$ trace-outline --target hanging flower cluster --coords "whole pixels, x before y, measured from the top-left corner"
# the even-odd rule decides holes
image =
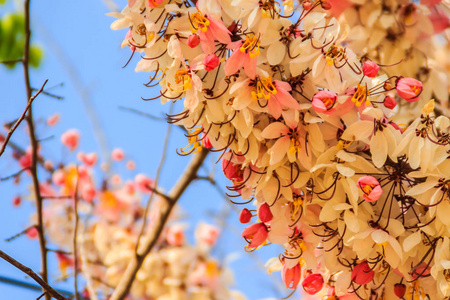
[[[345,0],[331,0],[332,6],[330,14],[349,25],[349,34],[345,42],[351,49],[360,55],[365,54],[372,58],[376,58],[377,62],[384,65],[390,65],[388,73],[400,73],[406,77],[414,77],[419,79],[424,83],[423,100],[416,105],[409,105],[404,108],[409,111],[408,117],[418,114],[428,98],[434,97],[441,102],[438,108],[448,115],[449,111],[449,93],[450,83],[444,61],[436,56],[438,51],[449,43],[445,42],[445,30],[450,27],[450,2],[440,0],[414,1],[401,1],[397,0],[383,1],[365,0],[361,1]]]
[[[95,174],[98,163],[97,153],[86,153],[79,151],[76,156],[78,160],[77,164],[59,164],[55,169],[50,161],[45,161],[40,154],[37,159],[45,165],[51,179],[40,184],[40,193],[45,200],[42,215],[45,235],[56,255],[60,272],[60,280],[77,274],[82,275],[86,283],[82,296],[87,299],[107,299],[119,282],[129,263],[136,254],[137,243],[144,227],[147,232],[157,223],[162,206],[167,205],[166,200],[152,193],[156,189],[155,181],[143,174],[137,174],[134,179],[125,181],[117,174],[98,183],[99,176]],[[219,227],[200,222],[195,231],[195,244],[190,246],[185,233],[188,224],[179,223],[180,208],[176,207],[170,216],[167,226],[160,236],[153,251],[146,257],[134,281],[128,299],[224,299],[244,300],[245,298],[240,292],[228,289],[233,283],[233,275],[230,269],[220,261],[212,257],[211,252],[215,246],[220,234]],[[61,135],[61,143],[71,151],[77,151],[80,140],[80,133],[76,130],[69,130]],[[20,165],[25,168],[31,159],[28,151],[22,154],[15,153],[15,157]],[[123,150],[116,148],[111,153],[111,158],[115,161],[123,161],[127,157]],[[38,238],[38,232],[35,225],[26,230],[26,235],[32,239]],[[13,206],[20,206],[22,197],[18,196],[13,199]],[[135,167],[133,161],[129,160],[125,164],[130,171]],[[37,215],[31,215],[31,224],[37,224]],[[147,210],[145,204],[149,197],[153,197]],[[34,198],[33,194],[25,198]],[[20,173],[15,178],[19,181]],[[76,235],[76,250],[74,250],[75,240]]]
[[[447,216],[450,212],[450,119],[435,113],[435,101],[429,99],[430,92],[419,102],[417,116],[395,107],[418,103],[424,91],[423,83],[412,76],[424,63],[400,62],[403,56],[395,53],[394,60],[399,66],[382,65],[394,48],[403,53],[424,35],[438,32],[421,27],[415,40],[406,35],[412,30],[396,23],[399,13],[403,22],[411,22],[410,17],[426,22],[425,14],[408,1],[346,1],[200,0],[196,1],[176,0],[153,1],[131,0],[122,12],[110,14],[118,19],[111,25],[113,29],[129,28],[122,45],[143,56],[135,70],[151,73],[148,87],[160,86],[159,96],[143,100],[181,101],[185,107],[180,113],[169,116],[170,122],[184,125],[188,131],[188,147],[182,149],[181,154],[196,153],[203,146],[220,153],[225,176],[232,181],[230,196],[242,197],[242,204],[255,203],[256,213],[245,207],[238,218],[243,223],[254,222],[241,233],[248,243],[247,250],[253,251],[270,243],[282,244],[285,252],[269,263],[269,270],[280,270],[287,288],[296,289],[300,284],[308,294],[329,299],[444,299],[450,296],[450,224]],[[355,15],[340,21],[334,17],[340,14],[334,10],[339,3],[358,11],[366,11],[365,2],[368,8],[381,6],[381,15],[406,34],[391,33],[407,46],[378,47],[387,36],[375,30],[384,23],[375,12],[368,23],[365,14],[359,21]],[[358,22],[363,22],[357,44],[354,30]],[[446,82],[439,96],[448,97]],[[428,1],[431,7],[441,1]],[[363,48],[369,41],[369,49]]]

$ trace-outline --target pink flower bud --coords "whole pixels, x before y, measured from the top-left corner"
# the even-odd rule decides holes
[[[285,283],[286,288],[294,290],[297,286],[298,285],[301,278],[301,265],[299,264],[296,265],[292,268],[288,268],[284,263],[281,273],[283,282]]]
[[[357,183],[357,186],[363,191],[364,195],[363,194],[363,199],[369,202],[373,202],[378,200],[381,195],[383,191],[377,179],[371,176],[362,176],[364,177],[360,177]]]
[[[239,219],[240,223],[244,224],[249,223],[252,217],[252,213],[246,208],[245,208],[240,212]]]
[[[21,197],[19,196],[15,196],[13,199],[12,203],[14,207],[16,207],[20,206],[21,202]]]
[[[153,187],[154,183],[154,181],[145,175],[143,174],[139,174],[135,176],[135,178],[136,188],[140,191],[146,193],[150,193],[152,192],[151,187]]]
[[[71,151],[75,150],[78,146],[80,137],[80,135],[78,131],[74,129],[71,129],[62,134],[61,139],[62,144],[68,147],[70,151]]]
[[[248,247],[251,248],[256,248],[264,243],[268,236],[268,232],[266,226],[262,223],[256,223],[244,229],[242,233],[242,237],[244,237],[249,243]]]
[[[31,227],[33,228],[28,229],[26,232],[27,237],[31,239],[34,239],[38,237],[38,231],[36,227]]]
[[[27,168],[31,167],[32,161],[32,154],[27,152],[28,153],[26,153],[20,157],[19,162],[20,167],[24,169]]]
[[[394,285],[394,292],[397,297],[401,298],[405,295],[406,289],[406,285],[399,283],[398,283]]]
[[[333,108],[335,104],[337,97],[337,96],[334,92],[330,91],[319,91],[313,96],[312,103],[313,108],[316,112],[323,113],[330,113],[334,111]]]
[[[363,261],[355,266],[351,274],[351,278],[356,284],[363,285],[368,283],[371,282],[374,277],[375,272],[371,269],[367,262],[368,261]]]
[[[195,48],[198,44],[199,46],[200,40],[200,39],[198,35],[194,34],[190,35],[188,39],[187,44],[190,48]]]
[[[306,293],[313,295],[317,293],[322,289],[324,282],[323,277],[322,275],[318,273],[314,273],[309,275],[303,280],[302,285]]]
[[[134,161],[130,160],[128,162],[127,160],[126,167],[128,170],[134,170],[136,166],[135,165]]]
[[[363,73],[363,74],[368,77],[373,78],[377,76],[379,69],[379,65],[374,62],[370,61],[365,61],[362,67]]]
[[[199,242],[203,244],[206,244],[210,246],[214,246],[218,239],[220,234],[220,231],[218,227],[204,223],[203,223],[198,226],[198,227],[196,231],[196,236]]]
[[[270,222],[273,218],[273,214],[271,212],[269,205],[266,203],[265,203],[261,205],[258,210],[258,216],[262,223]]]
[[[53,114],[55,115],[50,116],[47,120],[47,125],[50,126],[54,126],[59,122],[60,118],[59,114],[57,113]]]
[[[84,152],[79,152],[77,155],[78,160],[79,160],[84,164],[87,166],[91,167],[95,165],[97,161],[98,156],[97,155],[95,152],[87,154],[82,153]]]
[[[184,230],[182,226],[178,225],[173,225],[168,228],[167,233],[166,239],[169,245],[174,246],[181,246],[184,244],[185,240]]]
[[[113,150],[111,155],[112,159],[116,161],[120,161],[124,159],[125,155],[122,149],[118,148],[117,148]]]
[[[392,97],[388,95],[389,96],[386,96],[383,102],[384,106],[389,109],[391,109],[395,108],[397,104],[396,100]]]
[[[310,0],[305,0],[302,4],[304,10],[308,10],[310,9],[312,5]]]
[[[423,86],[421,82],[415,79],[411,78],[401,78],[397,80],[396,85],[396,89],[399,96],[409,102],[414,102],[418,100],[420,95],[423,90]]]
[[[206,71],[211,71],[215,69],[219,64],[219,58],[217,55],[213,54],[208,54],[203,61],[204,66]]]

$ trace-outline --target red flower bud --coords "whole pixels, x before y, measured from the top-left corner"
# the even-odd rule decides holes
[[[363,74],[368,77],[373,78],[378,74],[379,66],[374,62],[370,61],[366,61],[366,63],[365,61],[362,67],[363,73]]]
[[[211,71],[215,69],[219,64],[219,58],[217,55],[213,54],[208,54],[203,61],[204,66],[206,71]]]
[[[19,196],[15,196],[13,199],[13,206],[18,207],[21,203],[21,197]]]
[[[406,286],[404,284],[398,283],[394,285],[394,292],[397,297],[402,298],[405,294],[406,290]]]
[[[396,83],[396,87],[395,87],[399,96],[409,102],[414,102],[418,100],[420,95],[423,90],[423,86],[422,82],[412,78],[399,78]]]
[[[384,106],[389,109],[391,109],[395,108],[397,104],[396,100],[392,97],[388,95],[389,96],[386,96],[383,102]]]
[[[304,10],[308,10],[310,9],[312,5],[310,0],[307,0],[303,2],[302,5]]]
[[[245,208],[240,212],[239,219],[240,223],[246,224],[246,223],[250,222],[250,221],[252,217],[252,213],[246,208]]]
[[[313,295],[317,293],[322,289],[324,282],[323,277],[322,275],[318,273],[314,273],[309,275],[303,280],[302,285],[306,293]]]
[[[294,290],[297,286],[301,278],[301,266],[302,265],[298,264],[292,268],[288,268],[284,263],[281,273],[283,282],[285,283],[286,288]]]
[[[363,285],[368,283],[371,282],[374,277],[375,272],[371,269],[367,262],[368,261],[364,261],[355,266],[351,274],[351,278],[356,284]]]
[[[242,237],[244,237],[249,243],[248,247],[251,248],[256,248],[264,243],[268,236],[268,232],[266,226],[262,223],[256,223],[244,229],[242,233]]]
[[[189,36],[187,44],[189,47],[194,48],[200,43],[200,39],[198,35],[194,34],[193,34]]]
[[[259,219],[264,223],[269,222],[273,219],[273,215],[271,212],[269,205],[266,202],[259,207],[258,214]]]

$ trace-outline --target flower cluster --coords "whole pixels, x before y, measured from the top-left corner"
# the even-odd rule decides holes
[[[357,54],[376,58],[378,63],[385,65],[390,65],[389,73],[400,73],[406,77],[414,77],[419,79],[424,83],[423,100],[413,111],[411,104],[404,108],[409,111],[409,116],[420,113],[420,109],[427,100],[434,97],[440,101],[439,109],[448,114],[449,104],[448,100],[450,84],[448,73],[442,60],[437,57],[438,51],[449,43],[444,43],[445,32],[450,26],[450,6],[448,1],[437,0],[417,1],[402,1],[398,0],[384,1],[365,0],[361,1],[345,0],[331,0],[332,6],[330,14],[349,24],[349,34],[345,41]]]
[[[45,200],[42,213],[44,234],[55,252],[59,267],[61,280],[71,276],[82,275],[86,283],[82,294],[85,299],[104,299],[109,297],[118,284],[130,261],[136,254],[138,241],[143,229],[150,231],[158,221],[161,209],[168,202],[155,193],[155,181],[143,174],[137,174],[133,180],[124,180],[117,174],[98,182],[99,176],[95,174],[98,164],[97,153],[86,153],[79,151],[76,156],[78,160],[77,164],[59,164],[55,169],[50,161],[45,161],[40,154],[37,158],[42,161],[51,177],[40,185],[40,193]],[[160,235],[153,250],[145,259],[134,281],[128,299],[227,299],[244,300],[245,298],[240,292],[228,289],[233,282],[233,274],[229,268],[211,255],[220,234],[219,227],[200,222],[195,231],[195,244],[190,246],[185,233],[188,224],[180,223],[180,208],[176,207],[169,218],[168,225]],[[77,151],[81,134],[76,130],[69,130],[61,135],[61,143],[72,151]],[[16,154],[16,159],[21,166],[26,168],[31,158],[28,151],[22,154]],[[123,150],[116,148],[111,153],[111,160],[120,162],[127,157]],[[34,225],[26,230],[26,235],[32,239],[38,238],[38,231]],[[18,196],[13,199],[14,206],[20,206],[22,197]],[[128,169],[134,169],[134,162],[130,160],[125,163]],[[31,215],[31,224],[37,224],[38,215]],[[147,210],[145,204],[148,197],[153,197]]]
[[[393,32],[395,40],[407,45],[380,46],[385,35],[377,31],[385,22],[378,17],[389,9],[396,16],[386,13],[389,24],[394,24],[398,14],[412,26],[416,19],[425,22],[425,17],[408,1],[358,1],[345,1],[201,0],[195,1],[177,0],[151,1],[129,1],[123,12],[110,14],[118,18],[112,25],[113,29],[129,28],[122,45],[142,54],[135,71],[151,72],[149,86],[160,86],[159,96],[143,100],[181,101],[185,107],[182,112],[170,116],[170,122],[184,125],[188,131],[188,145],[180,154],[196,153],[203,146],[220,153],[225,176],[232,181],[230,196],[242,197],[242,204],[255,203],[256,212],[244,207],[238,219],[243,223],[255,222],[241,233],[248,243],[247,250],[252,251],[271,243],[283,245],[285,252],[269,263],[269,270],[280,270],[287,288],[295,289],[300,283],[308,294],[327,299],[428,299],[443,299],[450,296],[450,234],[447,216],[450,211],[449,186],[450,119],[436,115],[434,100],[429,101],[430,89],[414,78],[409,68],[415,70],[425,63],[400,62],[404,57],[400,54],[391,57],[399,66],[386,66],[385,57],[396,49],[403,52],[421,39],[422,33],[398,24],[405,33]],[[360,26],[360,38],[355,38],[356,23],[367,21],[367,17],[350,16],[338,21],[337,3],[370,14],[372,6],[382,8],[371,15],[371,21]],[[417,115],[397,106],[410,107],[415,101],[419,111]],[[448,97],[447,82],[440,97]],[[409,36],[410,31],[418,35],[412,41]],[[369,49],[363,48],[369,42]]]

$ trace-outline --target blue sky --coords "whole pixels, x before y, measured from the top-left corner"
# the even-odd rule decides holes
[[[109,27],[114,19],[105,15],[109,10],[101,0],[63,1],[42,0],[32,2],[32,18],[33,40],[44,49],[44,59],[40,68],[31,72],[32,87],[39,88],[45,79],[49,79],[47,87],[57,86],[51,92],[65,97],[60,101],[41,95],[34,104],[34,113],[36,118],[38,138],[55,137],[43,144],[42,152],[55,162],[75,161],[75,155],[64,150],[59,143],[60,134],[69,128],[78,128],[82,133],[80,149],[85,152],[100,151],[97,135],[89,115],[96,116],[107,138],[107,148],[121,147],[137,164],[137,171],[154,177],[161,155],[167,125],[162,122],[153,121],[119,109],[119,106],[125,106],[156,115],[169,111],[169,105],[161,106],[160,101],[144,102],[139,97],[152,97],[158,90],[143,87],[149,75],[133,72],[138,59],[137,55],[126,69],[121,69],[130,56],[129,50],[119,48],[126,31],[112,31]],[[22,237],[10,243],[3,241],[29,226],[29,216],[34,206],[27,201],[19,208],[12,208],[11,201],[16,194],[26,195],[29,181],[25,180],[16,187],[10,182],[0,182],[0,220],[3,225],[0,229],[0,248],[35,270],[40,270],[38,242]],[[279,273],[268,277],[244,251],[245,241],[238,236],[243,228],[238,222],[236,212],[231,212],[216,255],[236,253],[241,257],[231,265],[235,273],[237,286],[250,299],[287,296],[288,292],[278,293],[274,284],[279,284]],[[180,204],[189,216],[192,230],[197,222],[204,221],[214,222],[218,209],[227,205],[219,194],[205,182],[196,182],[180,200]],[[20,115],[26,103],[22,68],[10,71],[0,65],[0,122],[11,121]],[[163,171],[160,185],[167,190],[176,180],[181,169],[188,162],[189,158],[177,156],[175,148],[185,147],[186,141],[181,131],[173,128],[173,134],[170,141],[167,168]],[[35,299],[39,294],[0,283],[0,299]],[[0,158],[0,178],[19,170],[17,164],[11,161],[9,152]],[[263,263],[270,257],[278,255],[280,248],[274,245],[257,251],[258,260]],[[7,276],[23,280],[24,275],[0,260],[0,276]],[[47,129],[42,125],[46,118],[56,112],[61,113],[61,121],[56,128]],[[11,140],[25,147],[28,141],[23,124]],[[228,183],[220,172],[220,165],[214,166],[212,156],[207,165],[209,169],[217,168],[216,178],[223,187]],[[50,253],[50,277],[55,278],[57,274],[55,257]],[[115,171],[130,179],[136,174],[116,165]],[[72,282],[53,282],[56,288],[72,289]],[[12,3],[0,8],[0,17],[13,8]],[[86,109],[82,97],[88,98],[93,109]],[[124,7],[126,0],[117,1],[118,7]]]

